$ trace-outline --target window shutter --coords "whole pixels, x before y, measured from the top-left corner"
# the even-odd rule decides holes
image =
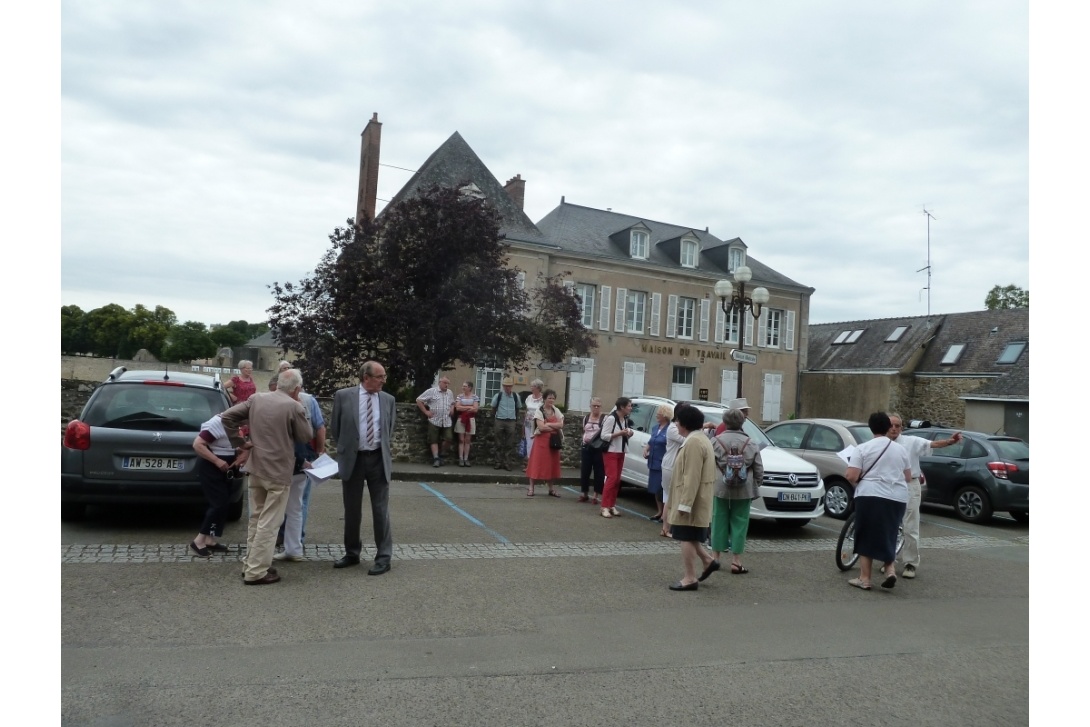
[[[623,288],[617,288],[616,295],[615,322],[614,328],[616,332],[623,332],[625,328],[626,305],[627,289]]]
[[[784,349],[790,351],[794,350],[795,311],[789,309],[786,313],[786,320],[784,338]]]
[[[700,317],[699,340],[702,342],[707,342],[709,333],[710,307],[710,303],[709,299],[705,298],[700,301]]]
[[[768,309],[767,307],[762,307],[761,313],[757,320],[757,334],[756,347],[766,347],[767,343]]]
[[[738,397],[737,388],[737,371],[730,369],[723,369],[721,379],[721,402],[725,407],[733,399]]]
[[[780,415],[782,378],[782,374],[775,373],[766,373],[764,376],[764,383],[762,417],[763,421],[767,423],[773,423],[779,421]]]
[[[725,338],[724,323],[725,317],[721,306],[717,305],[716,308],[716,315],[714,335],[714,343],[723,343]]]
[[[517,275],[517,285],[520,290],[525,290],[526,273],[520,270]]]
[[[653,336],[660,336],[660,330],[661,294],[656,292],[651,294],[651,307],[649,333]]]
[[[603,285],[601,288],[601,300],[599,320],[599,329],[605,331],[609,330],[611,287]]]
[[[675,295],[668,295],[668,306],[665,336],[673,339],[676,335],[677,309],[679,296]]]
[[[745,330],[744,341],[745,346],[752,347],[753,343],[753,334],[754,328],[757,324],[750,314],[744,310],[738,310],[739,327],[743,322],[743,317],[746,317],[745,322],[746,326]]]

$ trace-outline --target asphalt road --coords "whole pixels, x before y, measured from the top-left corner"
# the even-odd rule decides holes
[[[307,562],[277,564],[283,580],[269,587],[243,587],[237,552],[205,562],[184,553],[201,518],[200,508],[91,509],[87,521],[62,526],[62,724],[95,726],[247,725],[1021,725],[1029,721],[1028,528],[1000,516],[991,525],[966,525],[943,509],[924,509],[922,564],[917,579],[867,593],[850,587],[832,558],[840,521],[822,518],[798,530],[759,520],[751,523],[746,576],[715,573],[696,593],[673,593],[666,588],[681,575],[677,544],[659,535],[646,494],[627,490],[621,500],[626,516],[607,521],[565,489],[562,499],[524,496],[524,486],[492,483],[395,482],[390,496],[396,550],[390,574],[368,578],[365,567],[333,570],[343,542],[340,483],[332,480],[315,490],[307,530]],[[245,542],[245,522],[230,525],[223,542]],[[365,512],[364,543],[371,536]]]

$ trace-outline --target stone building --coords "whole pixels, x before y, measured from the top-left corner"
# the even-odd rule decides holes
[[[545,361],[516,377],[516,389],[525,389],[533,378],[542,378],[569,410],[587,411],[591,394],[609,403],[618,396],[654,395],[678,399],[728,400],[738,396],[738,365],[729,354],[741,344],[758,358],[756,365],[745,365],[741,395],[750,401],[753,419],[767,424],[785,418],[797,410],[799,373],[805,368],[811,288],[788,278],[751,256],[748,245],[737,237],[721,238],[708,230],[567,203],[565,199],[536,224],[524,212],[526,181],[518,174],[502,185],[456,131],[428,158],[392,200],[390,206],[433,184],[461,187],[488,200],[500,214],[511,265],[518,269],[524,285],[533,285],[539,273],[549,276],[570,272],[566,281],[583,306],[583,325],[596,334],[598,346],[591,356],[562,362]],[[753,276],[747,291],[762,285],[771,296],[758,318],[747,317],[744,328],[736,310],[728,322],[713,288],[719,279],[733,280],[736,269],[747,265]],[[374,116],[363,133],[358,213],[374,208],[373,200],[379,155],[377,140],[381,125]],[[507,363],[496,361],[490,366],[458,368],[448,374],[452,380],[471,379],[485,402],[497,391]]]
[[[808,364],[801,377],[802,404],[799,416],[844,418],[864,421],[872,411],[899,411],[903,416],[981,432],[1009,434],[1029,441],[1029,392],[1028,309],[971,312],[917,317],[879,319],[811,325],[808,347]]]

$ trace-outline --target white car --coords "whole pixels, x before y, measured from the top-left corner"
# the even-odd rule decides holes
[[[743,427],[745,434],[761,447],[764,477],[760,490],[760,497],[751,503],[751,518],[773,518],[782,525],[800,527],[824,513],[825,488],[816,466],[774,445],[758,426],[747,418]],[[633,409],[630,415],[635,432],[628,444],[621,478],[623,483],[646,488],[648,481],[647,463],[642,454],[655,422],[654,412],[662,404],[674,406],[676,402],[662,397],[644,396],[632,398]],[[721,404],[699,401],[689,402],[701,410],[706,420],[718,425],[726,408]]]

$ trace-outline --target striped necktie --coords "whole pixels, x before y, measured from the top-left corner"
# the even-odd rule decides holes
[[[369,393],[365,395],[365,410],[366,432],[365,438],[367,448],[372,450],[375,446],[375,422],[373,404],[373,395]]]

